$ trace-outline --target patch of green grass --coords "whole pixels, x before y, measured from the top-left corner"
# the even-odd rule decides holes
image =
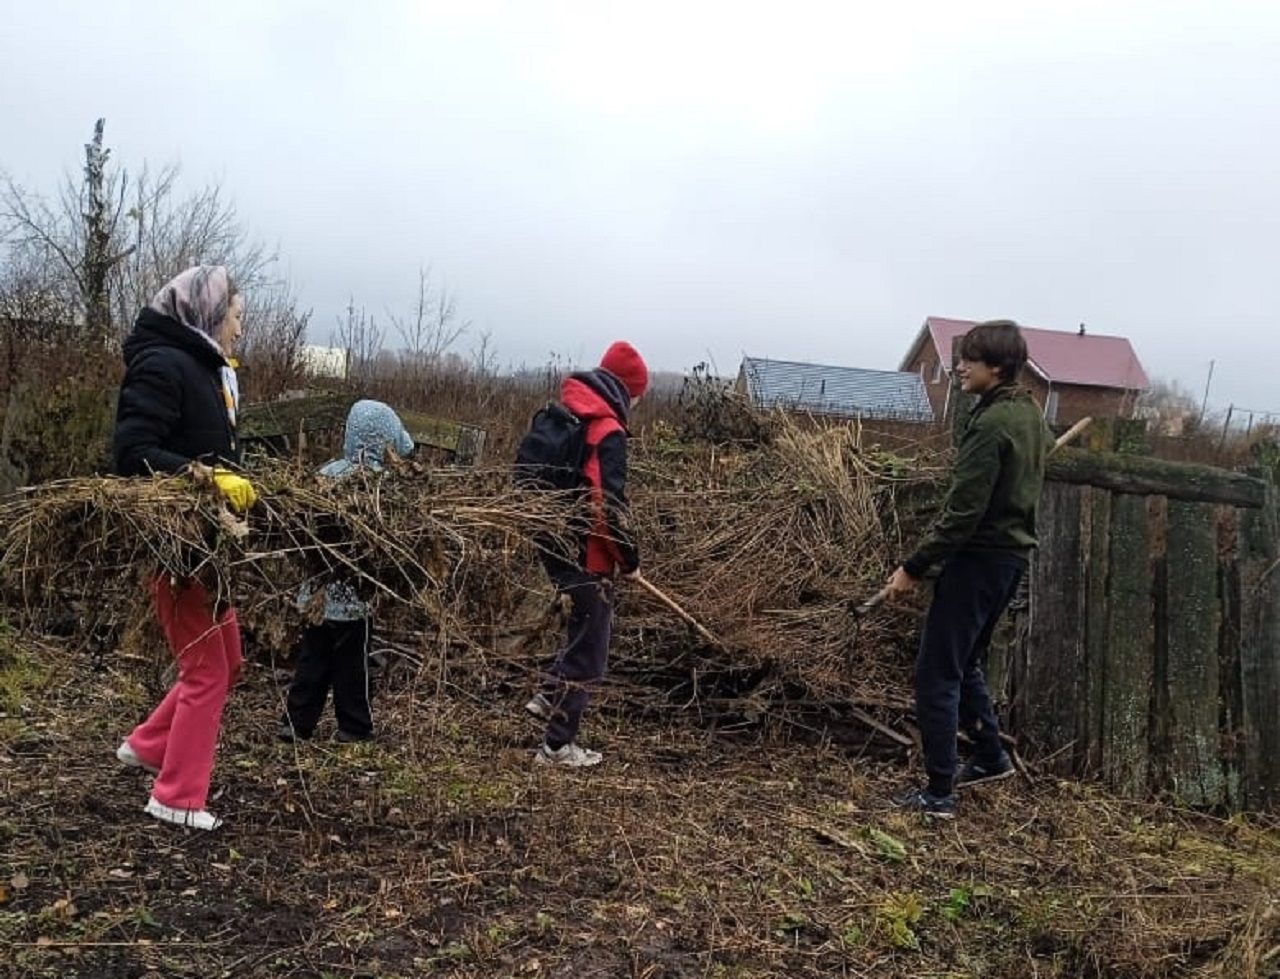
[[[916,951],[920,950],[920,941],[915,929],[922,919],[926,909],[924,901],[915,893],[895,892],[889,895],[879,907],[877,913],[877,926],[894,948]]]
[[[50,671],[42,660],[20,646],[0,619],[0,712],[16,716],[30,709],[30,701],[47,687],[50,679]]]

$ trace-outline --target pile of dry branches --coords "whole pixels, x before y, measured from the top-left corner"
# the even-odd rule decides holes
[[[667,685],[684,684],[686,696],[706,705],[713,700],[747,715],[777,712],[780,704],[902,703],[915,621],[908,612],[887,610],[859,624],[852,609],[880,586],[931,504],[941,473],[937,466],[863,446],[857,426],[816,427],[774,417],[766,444],[743,449],[718,448],[653,437],[635,462],[633,505],[639,536],[646,547],[646,576],[671,593],[724,644],[721,650],[702,643],[656,604],[645,602],[643,614],[624,615],[620,629],[633,640],[621,668],[630,673],[665,675]],[[673,649],[690,654],[673,659]]]
[[[39,627],[77,611],[81,620],[63,626],[73,633],[115,636],[122,627],[149,616],[143,583],[154,574],[201,581],[218,603],[235,604],[259,641],[282,648],[303,616],[296,603],[302,585],[319,597],[327,581],[344,580],[377,609],[412,616],[452,642],[468,643],[516,600],[532,560],[531,539],[558,532],[563,523],[559,501],[517,493],[497,473],[408,470],[384,479],[363,473],[335,482],[283,467],[267,466],[252,473],[260,500],[244,520],[233,515],[212,488],[195,486],[185,477],[134,480],[103,478],[60,481],[26,489],[0,503],[0,580],[5,604]],[[304,611],[313,618],[321,613],[320,601]]]
[[[508,472],[401,467],[394,473],[335,481],[267,463],[252,473],[261,499],[244,521],[232,515],[213,491],[181,478],[145,480],[89,479],[43,484],[0,503],[0,589],[37,626],[75,613],[62,629],[88,635],[106,652],[149,618],[142,581],[155,572],[201,580],[218,601],[235,604],[258,646],[287,651],[302,621],[296,597],[304,584],[319,596],[325,581],[347,580],[374,605],[384,642],[416,664],[436,657],[459,685],[521,679],[538,671],[555,628],[546,613],[552,590],[538,566],[534,541],[564,535],[566,501],[511,488]],[[937,469],[862,445],[857,426],[821,428],[773,418],[763,443],[727,447],[683,437],[660,425],[633,445],[631,492],[633,529],[643,548],[646,576],[680,602],[722,641],[711,646],[637,588],[623,585],[616,663],[636,695],[745,717],[835,703],[894,707],[903,701],[903,651],[909,647],[914,624],[905,613],[884,613],[858,627],[851,609],[879,585],[901,547],[901,520],[936,483]]]

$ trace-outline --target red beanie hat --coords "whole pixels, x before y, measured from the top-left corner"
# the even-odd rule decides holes
[[[639,398],[647,389],[649,381],[648,369],[641,355],[630,343],[623,341],[616,341],[608,348],[601,360],[600,367],[618,377],[624,384],[632,400]]]

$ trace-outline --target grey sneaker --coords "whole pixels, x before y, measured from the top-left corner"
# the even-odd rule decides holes
[[[551,701],[542,693],[538,691],[524,706],[524,710],[534,717],[546,723],[552,719],[554,711]]]
[[[536,754],[534,760],[536,764],[550,764],[576,768],[583,767],[590,767],[600,764],[602,760],[601,753],[584,748],[572,742],[554,750],[544,743]]]
[[[957,789],[964,788],[1005,779],[1014,775],[1016,770],[1008,754],[1002,751],[997,760],[990,762],[972,759],[965,765],[957,778],[955,785]]]
[[[899,808],[920,813],[929,818],[944,820],[952,820],[955,816],[955,795],[936,796],[929,792],[927,788],[921,788],[911,788],[894,799],[893,804]]]

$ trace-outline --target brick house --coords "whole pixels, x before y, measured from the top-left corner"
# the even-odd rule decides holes
[[[1088,334],[1083,328],[1074,332],[1022,327],[1030,358],[1021,380],[1030,389],[1052,425],[1070,425],[1084,416],[1132,418],[1139,394],[1150,385],[1146,374],[1128,338]],[[973,321],[927,317],[900,368],[920,375],[937,419],[945,418],[950,387],[951,353],[953,341],[977,324]]]

